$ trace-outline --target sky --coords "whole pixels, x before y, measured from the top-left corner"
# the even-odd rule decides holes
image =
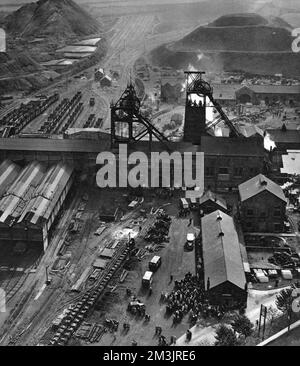
[[[35,1],[33,0],[0,0],[0,5],[16,5],[24,3],[29,3]],[[101,3],[105,2],[106,3],[123,2],[120,0],[75,0],[76,2],[81,3],[90,3],[92,2],[97,3],[97,2]],[[202,0],[167,0],[169,1],[164,0],[164,2],[184,3],[199,2]],[[151,4],[152,0],[138,0],[136,1],[141,2],[145,4]],[[270,0],[259,0],[259,2],[267,2],[272,1]],[[249,2],[258,2],[257,0],[246,0]],[[126,0],[122,1],[126,2]],[[227,0],[226,0],[224,1],[229,1]]]

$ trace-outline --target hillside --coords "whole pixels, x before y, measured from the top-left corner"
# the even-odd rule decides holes
[[[242,71],[257,74],[269,74],[282,73],[288,76],[298,76],[300,72],[300,55],[292,52],[291,46],[293,39],[291,35],[291,26],[284,20],[278,17],[266,18],[256,14],[249,13],[247,14],[234,14],[223,16],[208,24],[197,28],[179,41],[162,46],[153,50],[149,55],[150,62],[158,66],[169,66],[181,69],[187,69],[191,66],[197,69],[203,69],[207,71]]]
[[[10,35],[15,35],[25,37],[39,37],[48,36],[60,38],[63,38],[75,36],[85,36],[99,32],[101,27],[97,21],[81,7],[71,0],[39,0],[38,2],[25,5],[5,18],[4,26]]]
[[[290,28],[288,24],[279,18],[267,19],[255,14],[235,14],[221,17],[206,26],[199,27],[182,39],[171,46],[170,49],[174,51],[246,51],[256,52],[279,51],[289,51],[293,39],[291,36]]]
[[[48,80],[43,75],[43,68],[31,58],[28,54],[21,53],[8,52],[10,53],[0,53],[0,94],[13,91],[29,89],[37,85],[41,86],[45,85]]]
[[[247,13],[243,14],[237,14],[225,15],[220,17],[208,25],[211,27],[219,27],[240,26],[244,27],[247,26],[255,26],[264,25],[268,24],[268,21],[260,15],[252,13]]]
[[[38,71],[42,69],[40,65],[35,62],[31,57],[25,54],[0,53],[0,76],[4,76],[9,77],[24,73],[33,73]]]

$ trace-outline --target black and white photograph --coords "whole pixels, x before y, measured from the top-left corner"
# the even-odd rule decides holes
[[[0,351],[18,348],[51,352],[73,349],[96,353],[95,361],[116,361],[134,364],[139,361],[201,362],[201,351],[213,347],[240,347],[300,346],[300,0],[0,0]]]

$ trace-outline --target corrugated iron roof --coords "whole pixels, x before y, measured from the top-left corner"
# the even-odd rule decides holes
[[[18,165],[9,160],[4,160],[0,166],[0,197],[4,196],[3,195],[15,180],[19,174],[21,169]]]
[[[33,195],[43,176],[44,169],[40,163],[34,162],[24,168],[19,175],[16,180],[13,184],[7,191],[4,196],[0,201],[0,222],[5,223],[9,225],[13,225],[16,220],[21,216],[23,211],[26,207],[28,201]]]
[[[41,183],[35,193],[34,197],[31,199],[19,220],[20,223],[24,220],[34,225],[38,224],[42,221],[47,221],[49,218],[61,194],[72,175],[73,169],[69,166],[65,164],[59,164],[49,169],[49,170],[45,176],[45,178]]]
[[[203,251],[203,257],[205,284],[206,288],[208,279],[210,284],[210,289],[228,281],[240,288],[244,290],[246,281],[238,235],[232,217],[219,210],[205,216],[201,220]]]
[[[17,222],[21,223],[24,221],[29,222],[34,225],[38,224],[42,221],[47,221],[51,214],[62,192],[72,175],[74,169],[69,166],[61,163],[52,167],[46,172],[43,166],[37,162],[33,162],[23,169],[12,186],[6,191],[4,196],[0,201],[0,222],[5,223],[10,226]]]
[[[266,191],[269,192],[283,201],[287,202],[285,196],[281,187],[262,174],[260,174],[239,185],[238,187],[241,200],[243,202],[250,198],[259,194]]]

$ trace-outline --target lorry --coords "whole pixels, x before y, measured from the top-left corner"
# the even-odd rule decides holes
[[[161,257],[156,255],[156,256],[153,257],[149,263],[149,270],[153,272],[154,272],[160,267],[161,263]]]
[[[195,199],[194,197],[190,199],[190,206],[191,210],[197,210],[199,206],[196,197]]]
[[[146,271],[143,277],[142,282],[143,287],[148,288],[150,288],[153,280],[153,272],[151,271]]]

